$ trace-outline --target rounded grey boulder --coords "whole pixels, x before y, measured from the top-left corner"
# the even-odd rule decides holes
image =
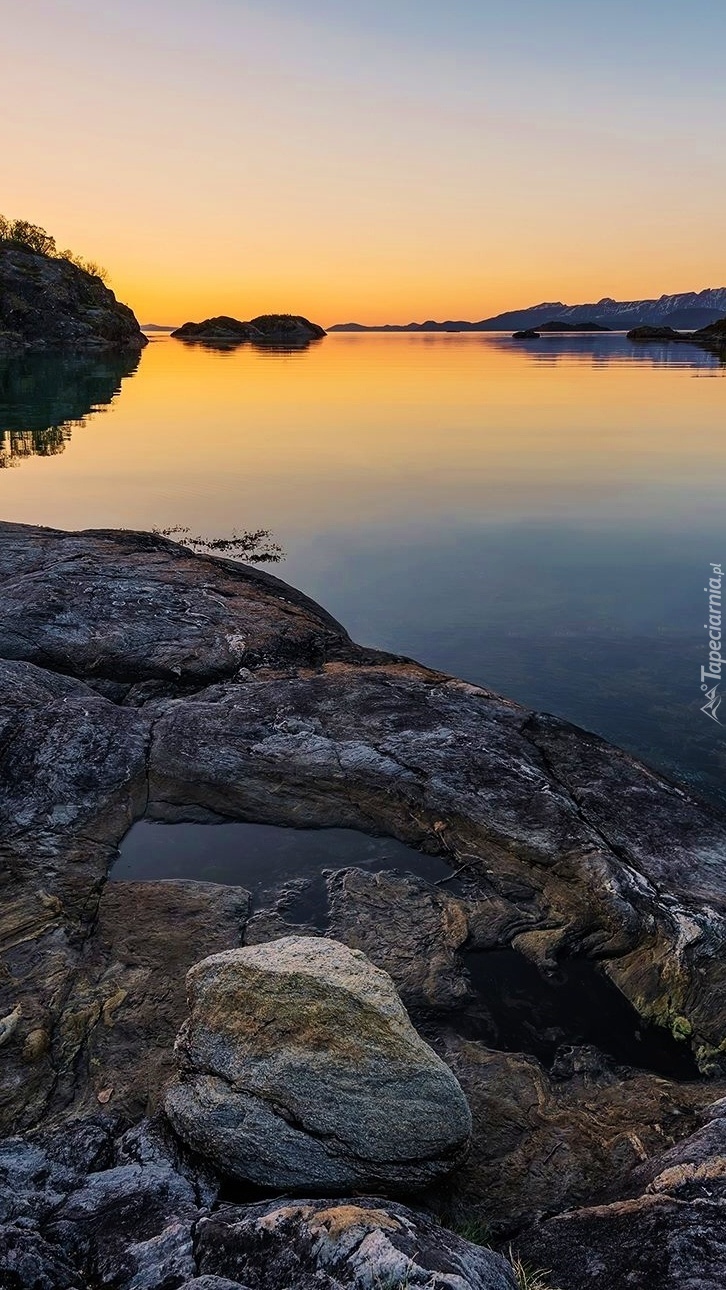
[[[464,1158],[472,1126],[467,1101],[454,1075],[415,1031],[388,975],[374,967],[364,955],[328,938],[294,937],[217,954],[195,965],[186,976],[191,1015],[180,1032],[175,1047],[179,1076],[166,1095],[166,1112],[180,1137],[226,1175],[265,1186],[326,1196],[368,1190],[411,1192],[446,1174]]]

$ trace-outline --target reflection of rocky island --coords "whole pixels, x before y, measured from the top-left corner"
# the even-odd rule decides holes
[[[247,343],[258,345],[300,348],[322,338],[327,334],[324,329],[301,316],[282,314],[269,314],[259,316],[249,321],[242,321],[226,316],[217,316],[198,323],[188,322],[171,333],[173,337],[184,341],[202,344],[213,347],[227,348]]]
[[[65,348],[82,349],[139,351],[147,342],[131,309],[117,301],[114,294],[99,277],[70,260],[54,254],[45,254],[17,241],[0,237],[0,350]]]
[[[22,354],[0,355],[0,468],[19,464],[22,459],[34,455],[47,456],[62,452],[74,428],[83,425],[87,417],[108,405],[120,390],[122,380],[137,369],[139,355],[128,351],[124,353],[86,354]]]

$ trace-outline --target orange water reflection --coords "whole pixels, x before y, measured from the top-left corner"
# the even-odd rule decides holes
[[[235,526],[268,527],[288,546],[295,534],[389,521],[400,524],[467,516],[511,520],[558,516],[585,521],[667,513],[673,523],[687,522],[694,506],[720,509],[724,448],[724,372],[710,357],[680,348],[674,362],[660,363],[615,337],[527,348],[490,336],[334,335],[307,351],[286,355],[243,348],[222,354],[155,339],[111,406],[76,430],[61,456],[25,459],[21,469],[0,476],[3,518],[70,527],[109,525],[141,527],[179,523],[218,533]]]

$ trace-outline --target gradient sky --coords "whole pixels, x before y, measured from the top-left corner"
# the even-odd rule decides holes
[[[223,312],[242,317],[275,310],[305,313],[323,323],[482,316],[548,299],[635,298],[726,284],[724,213],[726,206],[726,6],[722,0],[608,0],[607,5],[584,0],[295,0],[4,0],[0,60],[4,118],[0,211],[41,223],[65,246],[107,265],[114,290],[146,321],[173,323]]]

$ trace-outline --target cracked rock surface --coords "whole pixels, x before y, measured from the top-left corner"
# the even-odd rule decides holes
[[[105,883],[119,843],[134,820],[235,819],[290,826],[355,828],[389,836],[444,859],[467,883],[465,896],[391,876],[338,871],[328,880],[328,934],[364,952],[392,977],[419,1030],[457,1075],[473,1111],[473,1149],[448,1191],[425,1199],[442,1213],[451,1202],[509,1235],[530,1230],[534,1261],[557,1266],[561,1290],[588,1288],[597,1259],[620,1276],[617,1251],[641,1230],[640,1260],[693,1287],[724,1285],[726,1277],[710,1224],[720,1201],[670,1179],[656,1195],[638,1182],[640,1166],[660,1172],[658,1158],[690,1140],[708,1103],[726,1094],[726,825],[721,815],[593,735],[407,660],[358,647],[326,612],[276,578],[231,562],[192,555],[157,535],[105,532],[76,533],[0,523],[0,1132],[30,1149],[40,1132],[66,1135],[92,1116],[115,1141],[157,1111],[172,1075],[171,1042],[185,1016],[183,978],[192,964],[212,954],[291,933],[278,914],[250,916],[246,892],[202,883]],[[589,960],[627,1000],[639,1025],[656,1027],[693,1058],[692,1074],[684,1083],[650,1070],[626,1071],[576,1045],[548,1071],[529,1053],[515,1053],[456,1026],[456,1016],[474,1005],[464,952],[512,950],[546,978],[568,964]],[[28,1212],[14,1218],[2,1249],[29,1269],[60,1259],[52,1286],[135,1285],[128,1246],[155,1240],[153,1257],[168,1261],[167,1290],[203,1276],[239,1276],[186,1258],[187,1218],[163,1214],[152,1235],[120,1230],[114,1254],[94,1253],[90,1272],[75,1210],[67,1240]],[[698,1169],[718,1173],[719,1152],[711,1138],[698,1138]],[[107,1151],[107,1161],[78,1163],[79,1176],[121,1168]],[[104,1210],[109,1249],[125,1203]],[[609,1208],[621,1204],[648,1217],[639,1228]],[[30,1273],[3,1273],[11,1289],[35,1285]],[[2,1203],[18,1190],[14,1175],[0,1173]],[[42,1167],[20,1191],[43,1195]]]

